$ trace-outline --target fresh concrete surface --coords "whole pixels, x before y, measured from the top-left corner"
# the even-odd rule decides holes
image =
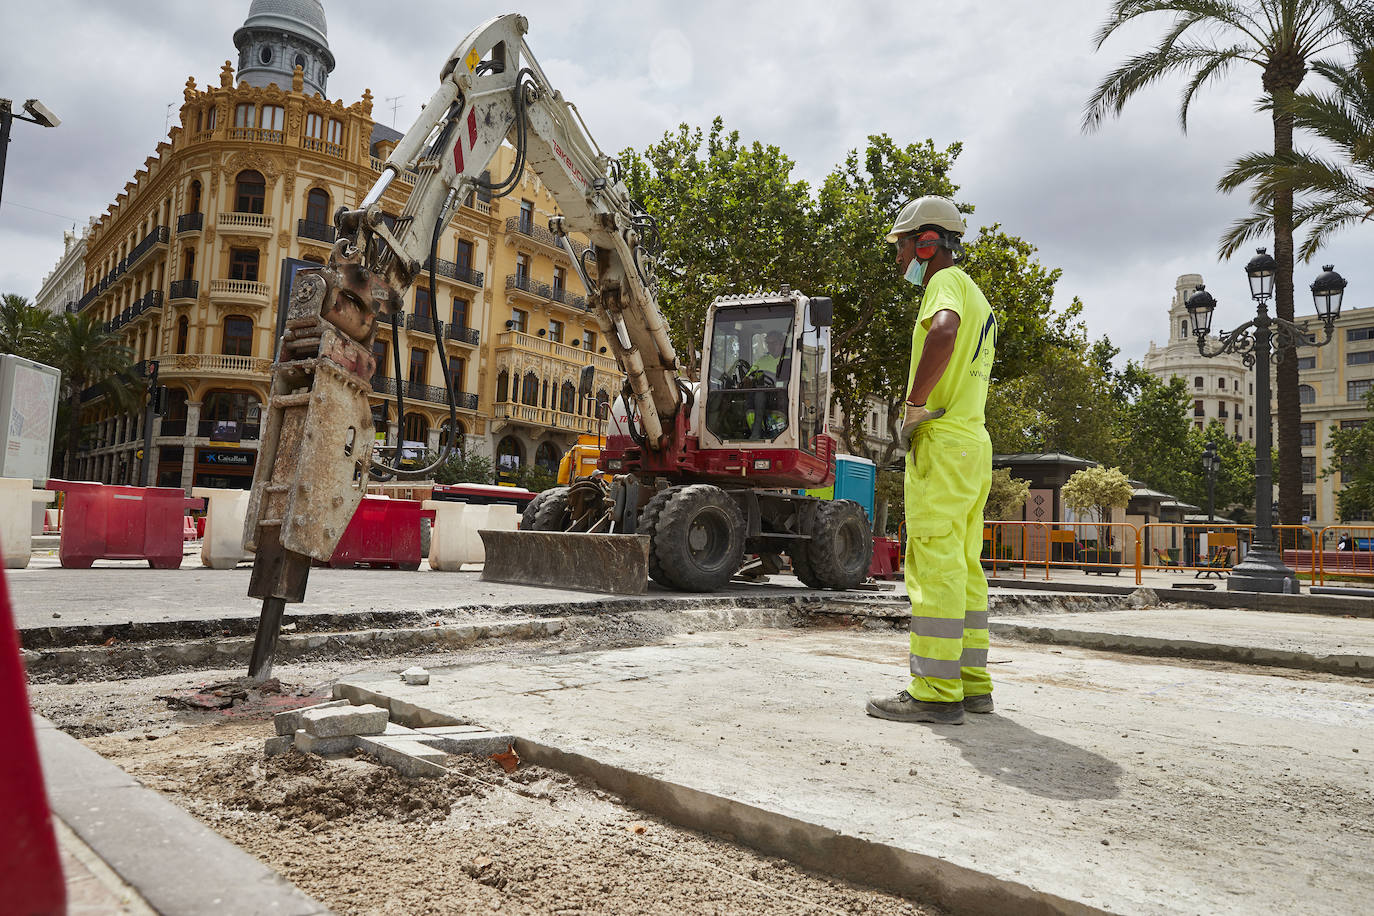
[[[214,912],[256,916],[329,916],[326,908],[154,790],[143,787],[120,768],[56,728],[46,718],[34,717],[49,803],[54,814],[124,882],[161,916],[203,916]]]
[[[1152,655],[1243,662],[1374,678],[1374,622],[1362,619],[1217,608],[1166,608],[1111,610],[1089,613],[1041,614],[1033,617],[999,616],[991,625],[994,633],[1027,640]]]
[[[999,712],[958,727],[909,725],[870,719],[861,712],[867,694],[898,690],[905,682],[905,635],[827,628],[686,634],[654,646],[521,659],[433,671],[429,686],[404,686],[389,672],[345,681],[435,716],[465,717],[548,746],[967,869],[1091,907],[1122,913],[1352,913],[1374,882],[1367,851],[1373,841],[1374,685],[1365,681],[1108,655],[1080,649],[994,645],[991,660]]]

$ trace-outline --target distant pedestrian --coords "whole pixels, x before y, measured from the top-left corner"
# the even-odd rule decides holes
[[[1349,534],[1342,534],[1339,538],[1336,547],[1336,551],[1351,551],[1351,544]]]

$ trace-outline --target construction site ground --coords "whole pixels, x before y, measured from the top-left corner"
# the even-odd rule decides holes
[[[1374,623],[1337,613],[1293,614],[1164,604],[1178,595],[1036,593],[1033,588],[993,589],[991,664],[999,712],[956,727],[907,726],[864,717],[864,698],[904,684],[907,606],[901,591],[817,594],[783,578],[768,586],[739,584],[714,597],[655,592],[629,599],[482,583],[475,574],[315,570],[308,605],[291,611],[284,643],[300,642],[275,669],[287,696],[208,712],[172,708],[165,699],[244,674],[236,647],[250,641],[257,604],[244,597],[247,574],[189,567],[167,574],[115,565],[81,573],[37,566],[8,573],[36,710],[339,913],[560,912],[1119,912],[1350,912],[1350,889],[1374,886],[1371,757],[1374,752]],[[272,711],[332,695],[383,702],[404,715],[473,721],[515,734],[526,763],[510,777],[487,761],[455,762],[453,775],[426,785],[362,759],[263,758]],[[428,687],[404,687],[396,673],[416,663],[432,670]]]

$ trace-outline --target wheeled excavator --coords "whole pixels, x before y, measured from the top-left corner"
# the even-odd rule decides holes
[[[485,532],[484,578],[615,592],[642,592],[649,577],[670,588],[709,592],[745,568],[776,572],[785,554],[800,579],[812,587],[850,588],[865,578],[873,546],[868,519],[857,502],[814,499],[801,491],[832,483],[835,442],[828,434],[831,300],[785,289],[719,297],[707,309],[700,380],[686,380],[655,297],[654,220],[631,198],[617,161],[598,148],[577,111],[550,82],[527,46],[528,19],[514,13],[489,20],[467,35],[445,60],[437,89],[387,158],[379,178],[358,205],[335,214],[337,237],[326,265],[295,275],[273,372],[266,420],[245,529],[245,545],[257,552],[248,594],[264,601],[249,676],[267,678],[285,604],[303,601],[311,560],[328,560],[372,479],[425,475],[430,469],[400,469],[401,444],[377,446],[368,399],[379,322],[397,323],[406,291],[427,281],[435,299],[433,266],[439,239],[458,206],[473,193],[509,194],[530,167],[552,194],[561,212],[548,226],[585,285],[589,307],[625,378],[612,403],[598,474],[546,491],[529,506],[517,531]],[[384,214],[381,196],[403,172],[414,184],[399,215]],[[486,171],[503,142],[516,151],[510,174],[493,181]],[[588,248],[572,245],[570,231],[587,239]]]

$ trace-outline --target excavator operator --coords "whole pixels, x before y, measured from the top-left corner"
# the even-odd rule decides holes
[[[783,332],[776,330],[771,330],[765,336],[766,352],[755,359],[752,367],[755,372],[766,372],[775,380],[774,384],[780,384],[779,371],[783,359],[784,337]]]
[[[907,450],[904,488],[906,527],[905,584],[913,607],[909,640],[910,682],[901,692],[870,698],[865,709],[869,715],[896,721],[962,725],[966,712],[992,713],[992,685],[987,670],[987,584],[980,562],[984,508],[991,482],[991,445],[983,417],[998,327],[989,302],[970,277],[956,265],[966,225],[953,201],[930,195],[905,204],[886,239],[896,245],[896,262],[905,279],[924,291],[913,335],[906,411],[900,437]]]

